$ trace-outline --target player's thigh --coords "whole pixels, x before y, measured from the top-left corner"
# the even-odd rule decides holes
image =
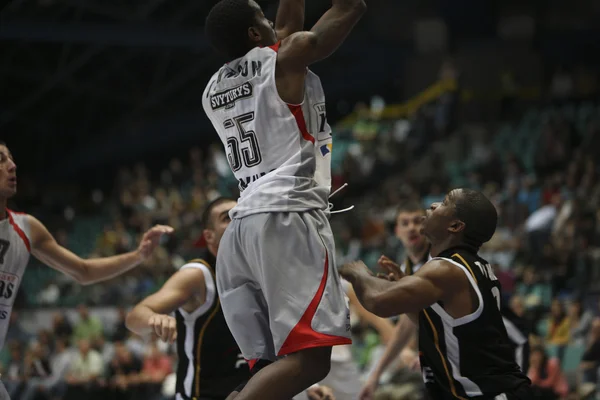
[[[221,239],[217,260],[216,274],[219,297],[224,316],[228,326],[245,359],[249,360],[260,359],[274,360],[275,354],[269,324],[267,304],[259,284],[255,281],[244,250],[240,244],[240,237],[239,220],[233,220],[228,228]]]
[[[258,274],[269,309],[270,326],[277,354],[283,355],[312,347],[322,347],[349,343],[349,314],[347,304],[335,266],[334,257],[335,249],[329,223],[322,212],[307,212],[303,213],[274,213],[269,215],[262,225],[263,241],[257,245],[257,262],[262,271]]]

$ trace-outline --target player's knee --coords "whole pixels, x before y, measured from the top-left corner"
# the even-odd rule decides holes
[[[304,350],[298,353],[301,359],[303,372],[310,374],[311,380],[314,384],[323,380],[329,374],[331,366],[331,347],[323,347],[321,348],[316,348]]]

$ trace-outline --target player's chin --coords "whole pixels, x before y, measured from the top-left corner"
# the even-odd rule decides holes
[[[13,188],[8,188],[0,189],[0,197],[7,198],[9,198],[17,194],[17,190],[16,186]]]

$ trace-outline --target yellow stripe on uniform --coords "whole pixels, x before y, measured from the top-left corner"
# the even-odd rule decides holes
[[[218,311],[220,307],[220,301],[217,295],[217,301],[214,309],[205,322],[202,327],[199,333],[197,343],[196,365],[195,372],[195,395],[199,397],[200,395],[200,373],[201,353],[203,337],[208,326],[215,316]],[[213,268],[209,264],[209,263],[202,259],[196,259],[189,262],[193,263],[200,263],[206,266],[210,271],[214,279],[216,278]]]
[[[475,283],[478,283],[477,279],[470,266],[466,261],[460,254],[456,253],[452,255],[452,257],[456,257],[460,259],[464,265],[470,272],[472,276],[475,281]]]
[[[461,397],[456,393],[456,389],[454,385],[454,381],[449,372],[447,365],[446,360],[439,346],[439,337],[434,325],[426,310],[422,310],[431,327],[434,337],[434,344],[438,353],[440,357],[445,371],[448,379],[451,391],[454,397],[461,400],[466,400],[465,398]]]

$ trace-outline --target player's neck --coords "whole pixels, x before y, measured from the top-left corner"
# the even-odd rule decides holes
[[[460,239],[451,236],[438,243],[432,243],[431,246],[430,253],[432,257],[437,257],[441,253],[447,250],[461,245]]]
[[[7,218],[7,199],[3,198],[0,198],[0,220],[5,220],[3,219]]]
[[[216,259],[217,255],[217,249],[219,248],[211,245],[207,245],[207,248],[211,255]]]

